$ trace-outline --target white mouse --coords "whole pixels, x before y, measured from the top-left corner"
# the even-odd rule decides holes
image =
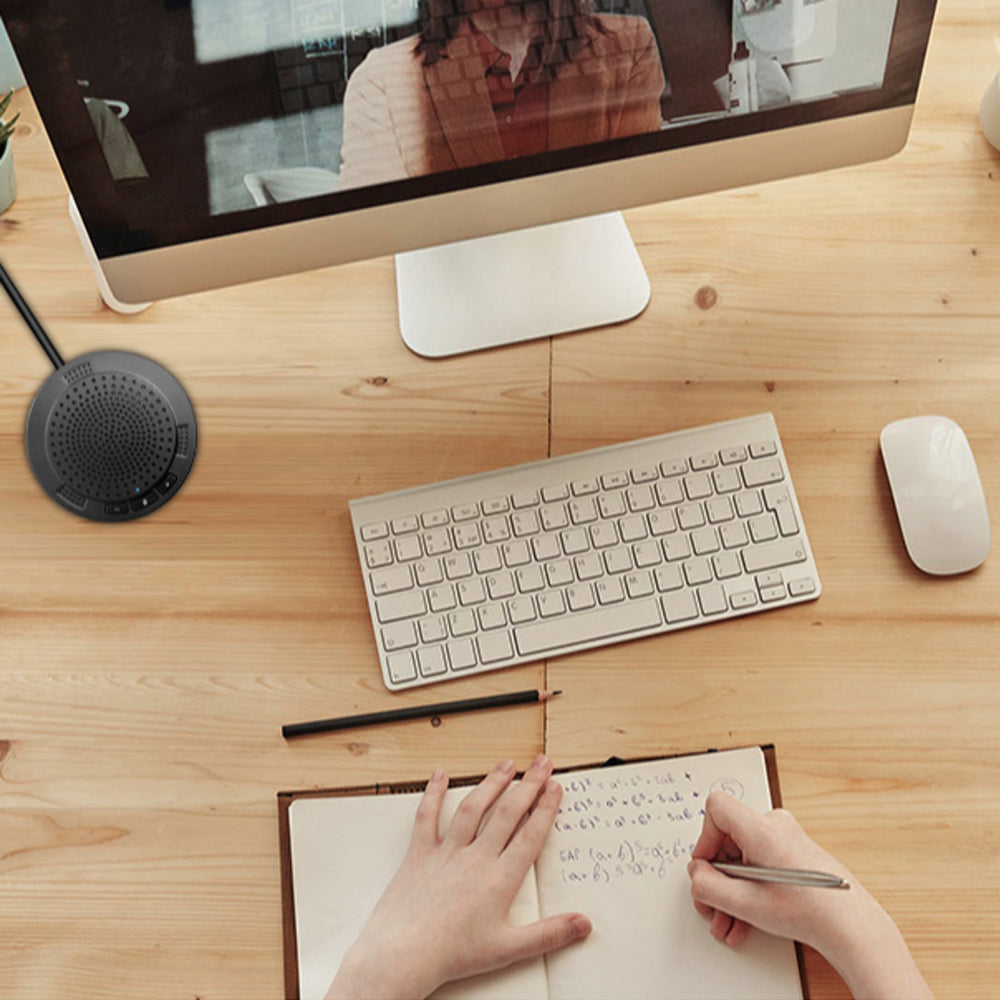
[[[942,416],[919,416],[891,422],[882,430],[880,440],[882,454],[908,554],[918,568],[932,575],[951,575],[971,571],[985,560],[991,546],[991,531],[986,503],[974,457],[964,432],[954,421]]]

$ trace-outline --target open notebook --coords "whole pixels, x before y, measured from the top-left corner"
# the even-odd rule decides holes
[[[557,775],[565,791],[553,831],[515,901],[511,919],[519,924],[564,911],[584,911],[595,925],[591,937],[569,949],[516,967],[443,987],[436,996],[482,998],[687,998],[802,998],[803,990],[795,944],[755,931],[738,951],[711,938],[707,921],[692,908],[686,865],[702,824],[702,805],[710,790],[722,788],[761,812],[779,802],[773,771],[760,747],[565,771]],[[281,794],[286,934],[286,994],[306,1000],[322,999],[348,947],[352,944],[406,851],[419,793],[375,794],[380,788]],[[443,813],[447,819],[469,788],[450,788]]]

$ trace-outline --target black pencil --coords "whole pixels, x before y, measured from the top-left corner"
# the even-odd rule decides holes
[[[411,707],[287,725],[282,726],[282,735],[286,738],[391,722],[529,703],[547,701],[561,693],[560,691],[539,690],[526,690],[504,694],[473,698],[450,702],[415,706]]]

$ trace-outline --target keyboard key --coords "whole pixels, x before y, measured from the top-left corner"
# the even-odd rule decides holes
[[[697,618],[698,613],[693,592],[685,589],[661,596],[660,600],[666,622],[672,624]]]
[[[539,616],[542,618],[551,618],[565,613],[566,609],[564,598],[562,592],[558,590],[539,595],[536,600]]]
[[[419,537],[414,535],[408,535],[395,540],[393,544],[395,549],[396,557],[399,561],[409,561],[420,558],[424,554],[421,546]]]
[[[491,598],[495,600],[506,598],[514,595],[516,591],[513,574],[505,570],[487,576],[487,587]]]
[[[427,598],[431,612],[441,612],[449,610],[456,607],[456,598],[453,588],[446,584],[438,587],[431,587],[427,592]]]
[[[419,649],[417,653],[420,675],[430,677],[446,673],[447,667],[443,646],[438,645]]]
[[[392,549],[388,541],[383,540],[364,546],[364,553],[366,565],[370,568],[376,568],[392,564],[394,558]]]
[[[510,505],[507,496],[502,496],[483,501],[481,506],[483,514],[487,516],[503,513],[509,510]]]
[[[578,497],[585,496],[597,493],[599,488],[598,481],[594,478],[586,478],[573,481],[571,485],[571,490],[574,497]]]
[[[748,456],[747,449],[743,446],[737,446],[733,447],[720,449],[720,459],[724,465],[732,465],[746,460]]]
[[[360,530],[361,539],[366,542],[374,541],[380,539],[386,538],[389,533],[388,525],[384,522],[376,522],[362,526]]]
[[[625,578],[625,585],[629,598],[635,599],[652,595],[655,592],[651,575],[647,572],[641,571],[627,574]]]
[[[712,474],[712,481],[716,492],[720,494],[733,493],[742,489],[742,483],[738,469],[733,467],[726,467],[716,470]]]
[[[712,584],[698,589],[697,594],[702,614],[707,616],[722,613],[728,609],[728,604],[722,586],[718,584]]]
[[[442,509],[425,513],[421,515],[421,523],[425,529],[430,529],[443,526],[449,523],[448,511]]]
[[[788,590],[790,595],[794,597],[802,596],[814,593],[816,589],[815,581],[811,578],[806,577],[793,580],[788,582]]]
[[[604,572],[602,561],[599,556],[593,553],[588,553],[578,556],[574,560],[574,566],[579,580],[584,581],[601,577]]]
[[[475,615],[470,609],[462,609],[451,612],[447,617],[449,629],[453,637],[459,637],[476,634],[477,629]]]
[[[749,447],[749,451],[752,458],[759,458],[776,454],[777,449],[774,440],[764,440],[751,443]]]
[[[387,668],[391,679],[394,683],[401,683],[416,679],[417,675],[411,652],[401,652],[388,655],[386,659]]]
[[[460,552],[445,557],[443,563],[445,574],[449,580],[456,580],[468,577],[472,575],[472,566],[470,558],[468,554],[464,552]]]
[[[719,531],[721,543],[725,549],[732,549],[744,546],[749,543],[749,539],[745,526],[741,521],[728,524],[724,524],[720,526]]]
[[[617,545],[619,541],[618,533],[613,523],[605,522],[601,522],[591,526],[589,531],[592,547],[596,549],[606,548],[612,546]]]
[[[693,456],[690,460],[690,465],[692,470],[697,471],[701,471],[715,468],[718,464],[718,458],[714,452]]]
[[[710,500],[706,501],[705,508],[709,523],[716,524],[728,521],[733,520],[734,516],[732,505],[729,497],[717,497]]]
[[[645,483],[654,481],[659,478],[659,473],[655,465],[644,465],[631,469],[631,475],[632,481],[637,484]]]
[[[594,586],[595,591],[598,603],[602,605],[607,605],[623,601],[625,597],[624,589],[620,579],[615,577],[599,580]]]
[[[654,572],[654,578],[657,588],[661,593],[668,592],[679,589],[685,584],[681,573],[680,566],[676,564],[669,565],[658,567]]]
[[[477,616],[481,629],[485,631],[503,627],[507,622],[505,613],[502,604],[488,604],[477,609]]]
[[[407,592],[380,597],[376,601],[376,615],[380,623],[386,623],[419,616],[427,612],[423,592],[416,590]]]
[[[417,645],[417,634],[413,622],[401,622],[386,626],[381,630],[382,644],[384,649],[391,651],[413,647]]]
[[[763,499],[765,507],[774,514],[777,520],[779,533],[784,537],[798,533],[798,523],[792,506],[790,493],[785,485],[765,487],[763,491]]]
[[[635,564],[637,568],[645,568],[658,565],[662,560],[659,545],[654,541],[646,541],[633,546],[633,556]]]
[[[623,491],[614,491],[616,492],[600,495],[598,499],[598,506],[600,513],[603,518],[608,518],[619,517],[625,514],[627,510]]]
[[[688,558],[691,554],[690,544],[686,535],[679,534],[662,539],[661,544],[665,559],[670,562]]]
[[[754,574],[765,570],[772,569],[805,561],[807,557],[805,547],[801,539],[775,541],[753,547],[742,549],[742,555],[746,572]]]
[[[623,519],[619,524],[619,531],[624,542],[632,542],[639,541],[647,537],[648,533],[645,520],[641,516],[635,515]]]
[[[661,624],[661,618],[655,601],[650,599],[631,603],[624,603],[601,609],[521,626],[514,630],[516,644],[521,656],[532,656],[567,646],[604,640],[657,627]]]
[[[536,592],[544,589],[545,583],[541,568],[535,564],[531,564],[515,571],[515,579],[517,583],[518,590],[523,594]]]
[[[580,584],[567,588],[566,595],[570,610],[575,612],[592,608],[595,606],[595,599],[592,585],[588,584]]]
[[[684,459],[671,459],[660,462],[660,469],[664,477],[673,477],[682,475],[688,471],[688,462]]]
[[[477,522],[457,525],[453,529],[455,547],[460,550],[465,550],[473,548],[483,543]]]
[[[734,578],[742,575],[742,565],[736,553],[729,551],[723,551],[713,556],[712,559],[713,568],[717,579],[722,580]]]
[[[434,530],[425,532],[422,537],[424,551],[429,556],[442,555],[451,551],[452,549],[451,539],[446,528],[440,528]]]
[[[552,559],[557,558],[562,555],[561,547],[556,537],[552,535],[542,535],[534,537],[531,541],[531,546],[532,552],[536,561],[541,562]]]
[[[532,621],[537,617],[534,602],[531,597],[522,597],[510,601],[507,606],[511,624],[519,624]]]
[[[421,587],[428,587],[434,583],[440,583],[444,578],[441,569],[441,559],[421,559],[420,562],[413,564],[413,574],[417,579],[417,585]]]
[[[506,633],[491,633],[477,637],[476,642],[482,663],[487,664],[512,658],[514,653],[510,638]]]
[[[783,599],[786,595],[784,584],[771,587],[759,588],[760,596],[762,603],[772,603]]]
[[[569,522],[565,506],[561,505],[542,508],[541,513],[541,522],[545,531],[554,531],[567,526]]]
[[[678,524],[683,530],[688,530],[700,527],[705,524],[705,516],[701,504],[695,503],[683,505],[677,509]]]
[[[768,541],[777,537],[778,533],[774,518],[769,512],[749,520],[748,525],[750,535],[754,542],[763,542]]]
[[[613,574],[622,573],[632,569],[633,565],[630,550],[626,548],[618,548],[605,551],[603,555],[603,559],[608,573]]]
[[[476,503],[467,504],[466,503],[452,507],[451,514],[454,521],[459,522],[467,521],[476,519],[479,515],[479,509]]]
[[[709,560],[703,559],[691,559],[683,564],[685,578],[690,586],[696,586],[707,583],[712,581],[713,577],[712,569]]]
[[[601,475],[601,485],[606,490],[616,489],[626,487],[630,485],[630,478],[628,472],[621,470],[609,473]]]
[[[538,506],[540,502],[540,496],[538,490],[522,490],[513,494],[512,503],[515,510],[528,508]]]
[[[598,516],[596,507],[594,501],[589,498],[584,498],[571,501],[569,505],[569,509],[570,519],[574,525],[580,525],[590,523],[596,520]]]
[[[406,517],[394,519],[391,523],[392,534],[397,535],[410,533],[418,531],[419,525],[416,516],[408,516]]]
[[[703,499],[712,496],[713,491],[712,481],[708,475],[704,473],[697,473],[685,477],[684,482],[685,489],[688,499],[693,500]]]
[[[589,541],[587,533],[580,529],[570,529],[572,530],[562,532],[560,536],[564,553],[571,556],[589,550]]]
[[[408,566],[400,566],[376,571],[370,574],[370,581],[372,592],[377,595],[384,595],[413,588],[413,576]]]
[[[690,538],[694,552],[698,555],[703,555],[715,553],[719,550],[719,543],[717,534],[714,528],[709,527],[692,531]]]
[[[737,512],[740,517],[748,517],[757,515],[763,512],[763,506],[760,493],[756,491],[749,491],[738,494],[734,499]]]
[[[511,517],[511,523],[514,536],[518,538],[536,534],[540,531],[540,527],[537,513],[533,510],[515,513]]]
[[[518,540],[503,544],[501,548],[505,564],[509,568],[514,568],[531,563],[530,551],[526,542],[522,540]]]
[[[748,488],[752,488],[782,481],[784,474],[780,461],[776,458],[771,458],[749,462],[741,467],[744,483]]]
[[[558,562],[546,564],[546,578],[549,586],[553,588],[566,586],[572,584],[575,578],[571,564],[566,560],[561,560]]]
[[[471,640],[464,639],[446,644],[447,651],[452,670],[459,671],[475,667],[477,662],[473,644]]]
[[[489,544],[505,541],[511,539],[511,531],[506,517],[495,517],[484,521],[482,524],[482,533],[484,541]]]
[[[569,499],[569,489],[567,485],[563,484],[555,484],[547,486],[542,489],[542,498],[545,503],[554,503],[558,501]]]
[[[473,560],[476,572],[482,575],[502,570],[502,561],[499,549],[494,546],[476,550],[473,554]]]
[[[646,511],[653,509],[656,505],[652,489],[649,485],[634,486],[625,492],[629,508],[633,513]]]
[[[680,503],[685,499],[683,488],[680,480],[674,479],[657,482],[655,489],[655,495],[660,506],[668,506]]]
[[[647,517],[651,535],[655,537],[659,537],[677,531],[677,526],[674,512],[670,510],[660,510],[649,513]]]
[[[755,592],[751,591],[741,591],[730,596],[730,605],[735,610],[743,610],[757,605],[757,597]]]
[[[445,621],[443,617],[438,616],[422,619],[418,624],[421,640],[425,643],[431,643],[440,641],[447,638],[447,629]]]
[[[459,582],[456,587],[456,592],[460,606],[466,607],[476,604],[482,603],[486,598],[485,588],[482,580],[476,576],[472,578]]]

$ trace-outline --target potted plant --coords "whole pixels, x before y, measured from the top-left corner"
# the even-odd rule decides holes
[[[0,213],[6,211],[15,199],[16,193],[16,185],[11,138],[16,124],[20,116],[19,112],[7,122],[3,117],[9,108],[14,93],[12,89],[0,102]]]

